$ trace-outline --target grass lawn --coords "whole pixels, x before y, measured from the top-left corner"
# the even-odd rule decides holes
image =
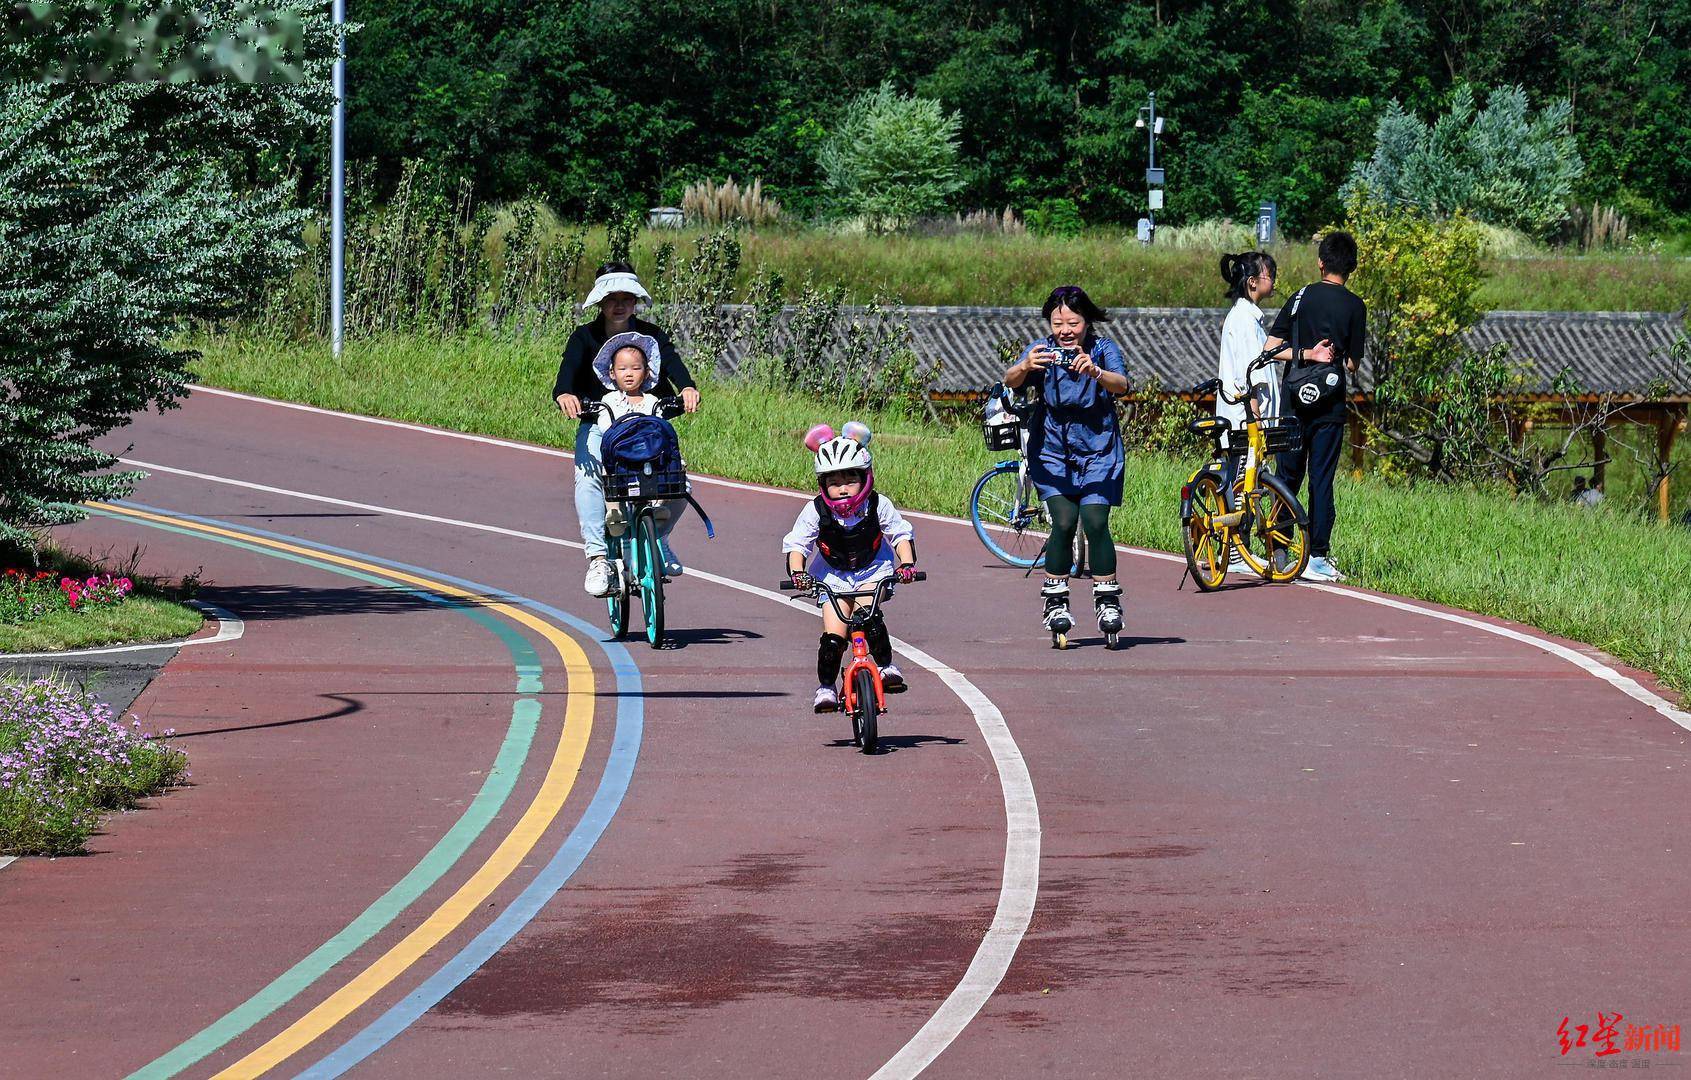
[[[765,232],[746,235],[742,285],[757,268],[778,270],[791,286],[814,274],[816,281],[841,283],[859,301],[881,292],[911,305],[1038,306],[1055,285],[1077,282],[1108,307],[1226,307],[1217,267],[1220,251],[1145,248],[1129,235],[1098,233],[1071,240],[1026,237],[883,237],[837,236],[815,232]],[[1484,308],[1512,310],[1680,310],[1691,301],[1691,260],[1667,257],[1548,255],[1537,257],[1487,260],[1488,278],[1477,297]],[[1281,281],[1289,286],[1317,278],[1312,245],[1275,246]],[[676,244],[685,253],[691,244]]]
[[[1356,584],[1520,621],[1597,646],[1685,691],[1691,690],[1691,531],[1663,527],[1625,513],[1511,499],[1505,494],[1427,485],[1392,484],[1368,477],[1340,479],[1334,558]],[[242,338],[200,340],[199,378],[212,385],[332,408],[561,447],[569,446],[569,430],[548,399],[560,343],[404,338],[348,342],[340,364],[330,359],[327,347]],[[796,488],[813,484],[809,457],[798,448],[799,434],[818,419],[844,420],[811,402],[739,383],[708,386],[705,409],[679,426],[689,464],[701,472]],[[974,478],[1000,456],[984,450],[976,427],[953,428],[901,415],[863,416],[880,438],[877,481],[905,507],[963,516]],[[1162,455],[1136,454],[1130,460],[1125,501],[1111,522],[1116,538],[1130,544],[1178,552],[1177,491],[1191,464]]]
[[[119,644],[154,642],[186,637],[198,630],[204,620],[201,611],[174,601],[160,583],[120,570],[110,576],[131,578],[135,588],[118,604],[82,603],[76,611],[68,609],[57,583],[65,575],[84,582],[90,575],[111,573],[111,567],[99,566],[82,556],[47,545],[39,552],[39,570],[51,572],[43,581],[29,583],[26,594],[17,592],[18,586],[9,578],[0,584],[8,593],[0,598],[0,653],[45,652]],[[36,566],[23,553],[0,546],[0,568],[23,571],[25,577],[34,577]],[[45,614],[23,619],[22,608],[45,607]],[[132,563],[138,559],[139,551],[128,560]],[[16,597],[29,598],[20,604]]]
[[[186,637],[199,630],[204,618],[200,611],[159,597],[136,595],[116,607],[92,609],[86,612],[59,612],[23,623],[0,622],[0,653],[45,652],[120,644],[154,642]]]
[[[790,298],[808,281],[843,286],[850,301],[863,302],[879,294],[909,305],[1038,306],[1056,284],[1079,283],[1107,307],[1226,307],[1217,265],[1224,243],[1235,251],[1247,245],[1243,237],[1191,246],[1142,246],[1130,232],[1099,227],[1071,240],[1026,235],[878,236],[839,234],[820,229],[769,228],[738,233],[742,254],[734,280],[736,298],[744,300],[755,274],[772,271],[782,275]],[[1691,303],[1691,257],[1626,253],[1577,254],[1545,249],[1484,260],[1487,277],[1477,296],[1482,308],[1503,310],[1676,311]],[[639,232],[631,251],[637,270],[651,278],[660,245],[673,248],[672,266],[688,262],[705,232],[692,229]],[[1274,244],[1284,294],[1317,276],[1312,244]],[[603,228],[586,230],[584,256],[574,269],[567,292],[578,299],[590,288],[593,270],[609,253]],[[492,239],[484,246],[485,272],[497,282],[504,259],[503,240]],[[554,220],[541,229],[541,246],[550,249],[577,228]],[[314,288],[302,287],[289,304],[322,303]],[[319,263],[313,254],[300,265],[301,282],[311,280]],[[379,276],[393,269],[384,265],[371,270]]]

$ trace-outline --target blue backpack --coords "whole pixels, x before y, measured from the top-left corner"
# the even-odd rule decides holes
[[[655,416],[632,413],[614,422],[602,437],[601,460],[607,472],[625,475],[659,476],[684,471],[677,435],[672,425],[665,419]]]
[[[600,457],[605,473],[604,491],[609,499],[685,499],[699,514],[709,537],[714,537],[714,527],[705,511],[689,492],[684,464],[675,430],[669,421],[657,416],[632,413],[614,422],[602,437]]]

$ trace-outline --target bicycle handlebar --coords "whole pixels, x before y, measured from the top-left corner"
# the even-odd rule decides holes
[[[850,624],[859,624],[873,618],[886,596],[898,582],[894,576],[888,576],[877,581],[872,589],[864,590],[836,591],[820,580],[813,580],[813,589],[800,591],[790,579],[780,582],[779,589],[825,598],[841,621]],[[872,598],[867,609],[859,608],[848,616],[840,607],[839,599]],[[917,570],[915,577],[917,581],[927,580],[926,572]]]
[[[894,576],[889,576],[878,581],[874,589],[846,591],[836,591],[820,580],[815,580],[813,590],[800,590],[789,578],[779,582],[779,588],[784,591],[820,593],[824,592],[841,597],[851,597],[870,596],[885,586],[899,584]],[[919,581],[927,580],[927,572],[918,570],[913,579]]]
[[[657,399],[657,404],[653,414],[663,419],[673,419],[685,413],[685,406],[680,396],[665,396]],[[583,402],[580,412],[580,419],[586,421],[595,420],[605,409],[603,402]]]
[[[1249,381],[1251,374],[1261,368],[1277,362],[1268,351],[1264,351],[1248,365],[1245,375],[1247,385],[1237,395],[1228,393],[1219,378],[1209,380],[1193,387],[1190,392],[1194,397],[1213,393],[1220,399],[1230,404],[1243,404],[1250,395]]]

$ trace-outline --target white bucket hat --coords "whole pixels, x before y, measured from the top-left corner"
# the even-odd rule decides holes
[[[617,334],[608,339],[595,356],[593,369],[607,389],[617,389],[611,374],[612,362],[616,353],[625,347],[632,346],[641,350],[645,355],[647,363],[647,374],[642,386],[642,392],[652,391],[660,380],[661,358],[659,345],[655,338],[645,334],[630,331]]]
[[[616,271],[597,277],[583,305],[584,309],[598,304],[611,294],[621,292],[629,293],[642,300],[650,303],[651,297],[634,273]]]

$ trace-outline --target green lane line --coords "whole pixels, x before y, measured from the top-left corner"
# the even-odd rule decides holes
[[[445,874],[491,822],[511,792],[534,737],[542,710],[540,702],[531,696],[514,700],[510,726],[480,790],[461,816],[417,865],[346,927],[240,1005],[180,1045],[129,1075],[128,1080],[166,1080],[222,1047],[298,995],[379,932]],[[90,512],[117,520],[223,544],[414,595],[459,611],[492,632],[511,652],[520,695],[542,693],[540,658],[530,643],[509,624],[476,608],[391,580],[319,560],[229,538],[90,508]]]

